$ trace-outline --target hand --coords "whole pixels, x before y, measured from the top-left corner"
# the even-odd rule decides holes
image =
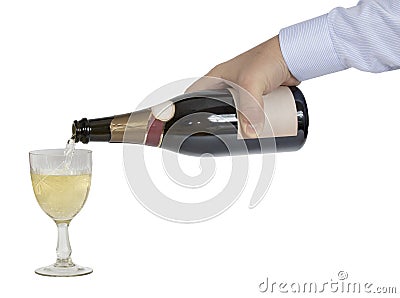
[[[263,110],[263,101],[262,97],[281,85],[290,86],[298,85],[300,82],[291,75],[281,53],[278,36],[275,36],[267,41],[232,59],[216,66],[202,78],[191,85],[185,92],[191,92],[208,89],[219,89],[228,87],[233,87],[239,94],[238,110],[241,128],[241,132],[246,135],[243,137],[253,138],[260,134],[264,126],[265,116]]]

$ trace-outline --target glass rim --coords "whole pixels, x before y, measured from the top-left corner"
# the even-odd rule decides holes
[[[29,155],[48,156],[64,156],[65,154],[65,148],[61,149],[45,149],[33,150],[29,152]],[[74,155],[78,154],[82,155],[87,154],[89,155],[92,154],[92,151],[87,149],[74,149]]]

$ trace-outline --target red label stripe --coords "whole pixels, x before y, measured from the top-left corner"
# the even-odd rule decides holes
[[[165,123],[162,121],[157,119],[152,115],[150,116],[146,140],[145,145],[158,147],[160,146]]]

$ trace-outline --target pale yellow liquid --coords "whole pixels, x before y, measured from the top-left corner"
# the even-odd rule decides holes
[[[31,178],[34,191],[37,200],[44,212],[57,222],[69,222],[82,208],[87,198],[91,182],[91,174],[75,175],[43,175],[31,173]]]

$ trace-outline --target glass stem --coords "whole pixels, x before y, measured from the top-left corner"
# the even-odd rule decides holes
[[[62,267],[69,267],[74,266],[74,265],[71,258],[71,254],[72,252],[69,240],[68,227],[68,223],[62,222],[64,223],[57,223],[58,233],[58,239],[56,251],[57,253],[57,260],[55,264],[55,266]]]

